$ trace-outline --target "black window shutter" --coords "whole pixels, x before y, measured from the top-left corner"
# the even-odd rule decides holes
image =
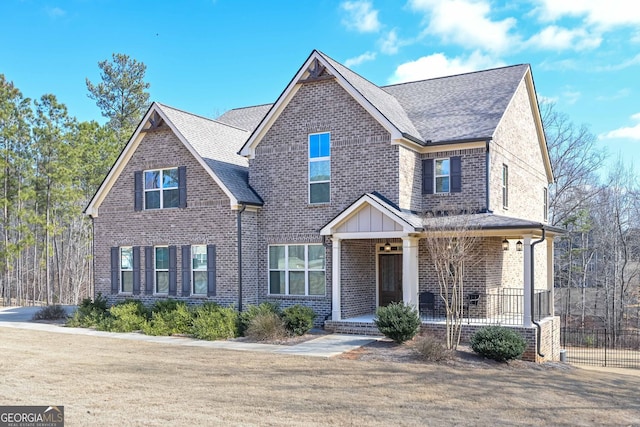
[[[143,207],[143,171],[134,171],[134,211],[141,211]]]
[[[182,248],[182,296],[190,296],[191,278],[191,245],[183,245]]]
[[[120,273],[119,268],[119,258],[120,252],[118,247],[112,247],[111,250],[111,294],[117,294],[119,290],[119,277]]]
[[[422,163],[422,194],[434,194],[434,159],[424,159]]]
[[[208,287],[207,296],[216,296],[216,245],[207,245],[207,279]]]
[[[179,166],[178,169],[178,175],[179,197],[179,208],[186,208],[187,204],[187,183],[186,170],[186,166]]]
[[[154,284],[154,264],[153,247],[147,246],[145,249],[145,293],[149,295],[153,294]]]
[[[450,158],[451,176],[451,192],[461,192],[462,181],[461,170],[461,156],[455,156]]]
[[[138,295],[140,294],[141,277],[140,264],[140,247],[136,245],[133,249],[133,294]]]
[[[175,296],[177,293],[177,246],[168,246],[169,252],[169,295]]]

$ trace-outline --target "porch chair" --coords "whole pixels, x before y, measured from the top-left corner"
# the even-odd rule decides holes
[[[428,313],[431,310],[431,318],[435,318],[435,297],[434,293],[427,291],[419,293],[419,313],[421,317],[429,318]]]

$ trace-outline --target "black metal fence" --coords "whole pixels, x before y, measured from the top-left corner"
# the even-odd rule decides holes
[[[470,293],[465,300],[462,316],[464,323],[470,324],[513,325],[523,326],[524,304],[524,290],[520,288],[504,288],[495,293]],[[445,318],[446,312],[441,297],[425,292],[420,295],[420,312],[423,321],[441,321]],[[536,290],[534,297],[534,310],[533,314],[534,320],[540,320],[551,315],[551,291]]]
[[[640,369],[640,330],[625,330],[619,331],[614,334],[606,329],[561,328],[561,346],[565,353],[567,362],[577,364],[596,366]]]

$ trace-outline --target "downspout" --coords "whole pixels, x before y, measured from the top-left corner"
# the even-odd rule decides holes
[[[237,213],[237,240],[238,262],[238,311],[242,313],[242,294],[243,296],[242,287],[242,222],[241,215],[246,208],[246,204],[242,204]]]
[[[486,142],[486,160],[485,187],[486,199],[485,203],[486,207],[486,211],[490,213],[491,212],[490,207],[490,166],[489,139]]]
[[[531,263],[531,305],[532,323],[534,323],[537,328],[537,353],[542,359],[546,356],[541,353],[541,326],[535,319],[534,313],[535,303],[535,286],[534,263],[534,246],[544,241],[545,241],[546,232],[545,228],[541,228],[542,234],[541,238],[531,243],[530,261]]]

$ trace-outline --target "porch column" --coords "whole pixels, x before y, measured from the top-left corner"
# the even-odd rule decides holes
[[[419,282],[418,267],[419,245],[419,238],[406,236],[408,237],[402,237],[403,245],[403,252],[402,256],[403,262],[403,274],[402,278],[403,288],[403,300],[405,304],[412,306],[418,309],[418,296]]]
[[[341,320],[341,240],[338,238],[332,237],[332,320],[337,321]]]
[[[551,316],[555,316],[554,303],[555,299],[554,290],[554,241],[553,237],[547,237],[547,289],[550,293],[549,294],[549,312]]]
[[[531,296],[532,283],[531,278],[531,245],[532,235],[524,235],[524,266],[523,270],[524,276],[524,292],[523,301],[524,305],[523,310],[523,326],[528,327],[532,326]]]

